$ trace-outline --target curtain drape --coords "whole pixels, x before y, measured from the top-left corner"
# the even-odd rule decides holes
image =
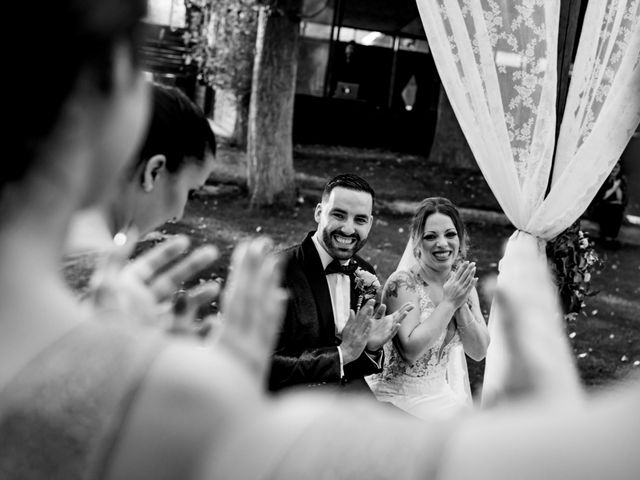
[[[479,167],[503,210],[518,231],[508,241],[504,256],[499,265],[498,285],[504,288],[523,288],[517,283],[518,272],[535,265],[546,269],[544,244],[566,228],[582,214],[619,158],[640,120],[640,0],[597,0],[588,3],[557,145],[555,140],[556,64],[560,0],[416,0],[434,59],[447,95]],[[558,367],[558,377],[568,382],[577,382],[574,363],[568,344],[563,338],[564,331],[557,300],[544,294],[551,286],[551,277],[547,275],[544,285],[528,285],[528,295],[546,299],[549,309],[544,310],[543,329],[538,325],[531,329],[531,344],[545,351]],[[503,351],[504,332],[500,312],[493,307],[489,319],[492,338],[487,357],[482,403],[494,403],[500,396],[509,367]],[[542,342],[551,337],[561,339],[552,350]],[[550,174],[552,178],[550,193],[544,198]]]

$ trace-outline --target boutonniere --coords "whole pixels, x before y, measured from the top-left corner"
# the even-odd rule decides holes
[[[358,293],[358,299],[356,309],[356,313],[362,305],[371,299],[376,297],[381,286],[381,285],[376,275],[359,267],[354,271],[355,288]]]

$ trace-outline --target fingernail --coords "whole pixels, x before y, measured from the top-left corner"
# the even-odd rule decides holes
[[[183,290],[179,290],[174,296],[173,313],[176,315],[181,315],[185,313],[187,309],[188,304],[187,297],[187,292]]]
[[[199,255],[201,255],[205,257],[211,258],[211,260],[217,259],[219,254],[218,250],[215,246],[211,245],[202,245],[198,250]]]
[[[172,242],[175,246],[175,248],[179,248],[185,251],[186,252],[189,247],[190,243],[190,239],[186,235],[180,234],[176,234],[176,235],[166,240]]]

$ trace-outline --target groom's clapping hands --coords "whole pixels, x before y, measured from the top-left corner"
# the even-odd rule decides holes
[[[345,364],[349,363],[359,358],[366,346],[370,331],[372,327],[371,318],[374,308],[375,300],[371,299],[356,313],[351,309],[349,317],[342,332],[342,342],[340,346]]]
[[[372,318],[372,326],[366,346],[368,350],[374,351],[378,350],[396,334],[402,322],[414,307],[413,303],[407,301],[402,307],[392,314],[386,315],[386,305],[382,304],[377,308],[375,313]]]
[[[371,298],[356,314],[352,311],[342,333],[342,340],[341,347],[344,364],[349,363],[359,357],[365,349],[375,351],[379,349],[396,334],[402,322],[414,307],[412,303],[406,303],[394,313],[385,316],[387,306],[383,304],[374,310],[375,300]]]

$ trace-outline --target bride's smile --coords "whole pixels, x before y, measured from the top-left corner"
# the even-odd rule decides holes
[[[460,238],[453,222],[449,216],[436,212],[431,215],[427,218],[420,246],[422,263],[427,267],[436,270],[450,269],[458,256],[460,248]]]
[[[441,261],[445,261],[449,259],[453,251],[449,250],[444,250],[442,251],[437,251],[433,252],[433,255],[436,259]]]

